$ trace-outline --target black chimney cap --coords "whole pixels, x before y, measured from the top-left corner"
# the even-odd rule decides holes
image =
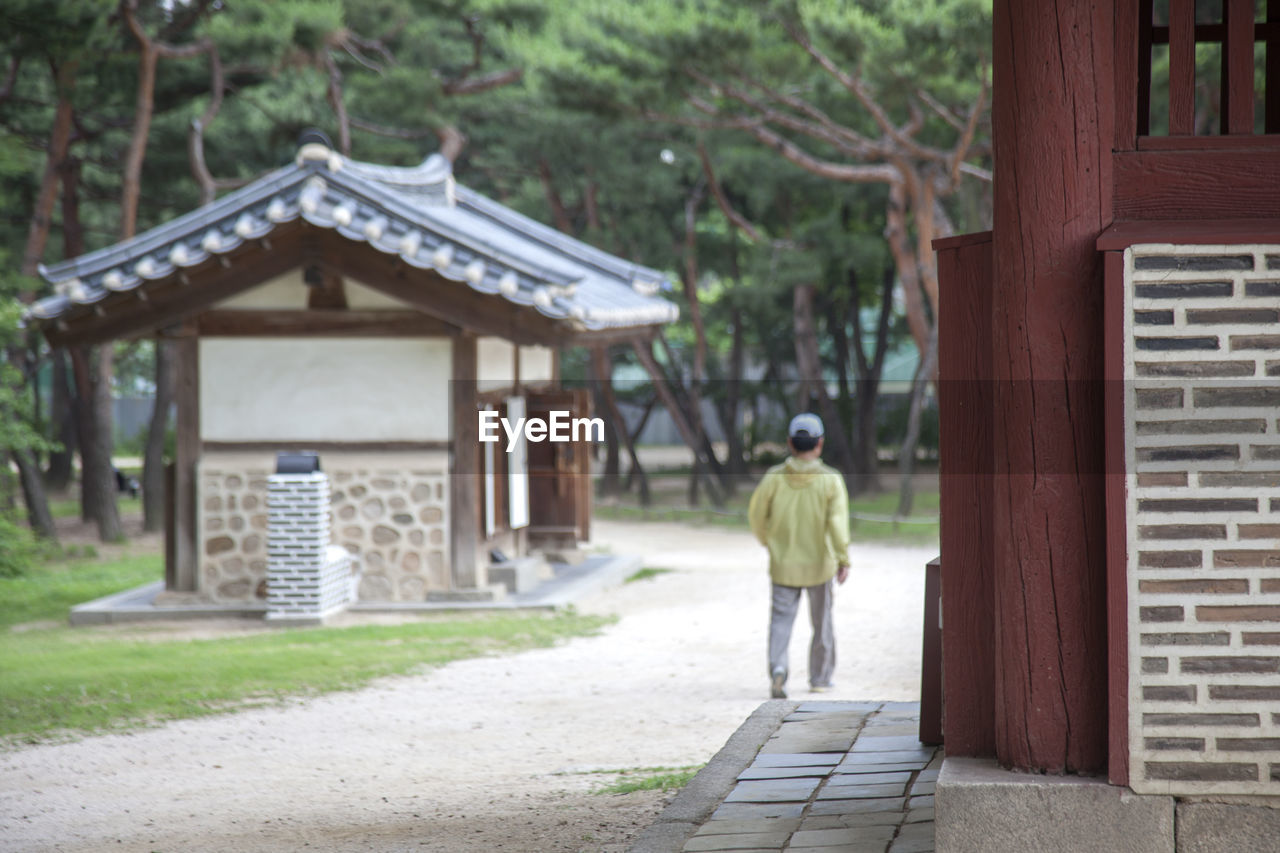
[[[276,474],[300,474],[315,473],[321,471],[318,453],[314,451],[285,451],[277,453]]]
[[[305,145],[315,143],[321,144],[330,149],[334,148],[333,142],[330,138],[324,131],[317,128],[307,128],[300,132],[298,139],[298,147],[300,148]]]

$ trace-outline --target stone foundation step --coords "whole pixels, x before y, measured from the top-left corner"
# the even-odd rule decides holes
[[[505,598],[507,594],[507,589],[505,585],[500,583],[491,583],[486,587],[473,589],[428,591],[426,601],[434,603],[480,602],[490,602],[499,601]]]

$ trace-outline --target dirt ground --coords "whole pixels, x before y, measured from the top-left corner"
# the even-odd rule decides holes
[[[597,771],[702,764],[768,695],[764,648],[769,593],[764,553],[745,532],[670,524],[598,522],[593,543],[619,553],[643,553],[646,565],[675,571],[605,591],[577,604],[582,611],[619,614],[619,621],[598,636],[573,640],[556,648],[458,662],[415,676],[386,679],[364,690],[139,731],[0,753],[0,846],[6,850],[119,851],[621,851],[659,813],[667,797],[654,792],[607,796],[592,791],[615,777]],[[928,549],[854,545],[852,578],[836,595],[836,628],[840,652],[835,691],[821,699],[917,699],[924,562],[936,555]],[[807,625],[801,624],[793,641],[792,697],[805,698]]]

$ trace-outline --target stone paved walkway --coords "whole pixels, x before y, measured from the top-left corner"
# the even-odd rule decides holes
[[[683,851],[766,851],[795,850],[807,853],[930,853],[934,850],[933,793],[942,758],[940,749],[921,745],[917,739],[919,703],[813,702],[800,703],[766,742],[721,804],[684,845]]]

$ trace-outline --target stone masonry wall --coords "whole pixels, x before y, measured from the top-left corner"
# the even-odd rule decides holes
[[[333,541],[351,552],[362,573],[358,593],[360,601],[424,601],[429,591],[449,590],[447,460],[444,453],[390,453],[370,454],[329,452],[321,455],[321,465],[330,478]],[[206,600],[229,603],[264,600],[267,593],[267,476],[274,471],[274,454],[212,453],[201,458],[197,480],[199,516],[200,591]]]
[[[1280,246],[1135,246],[1125,252],[1127,557],[1130,690],[1130,785],[1140,793],[1280,795],[1280,419]]]

